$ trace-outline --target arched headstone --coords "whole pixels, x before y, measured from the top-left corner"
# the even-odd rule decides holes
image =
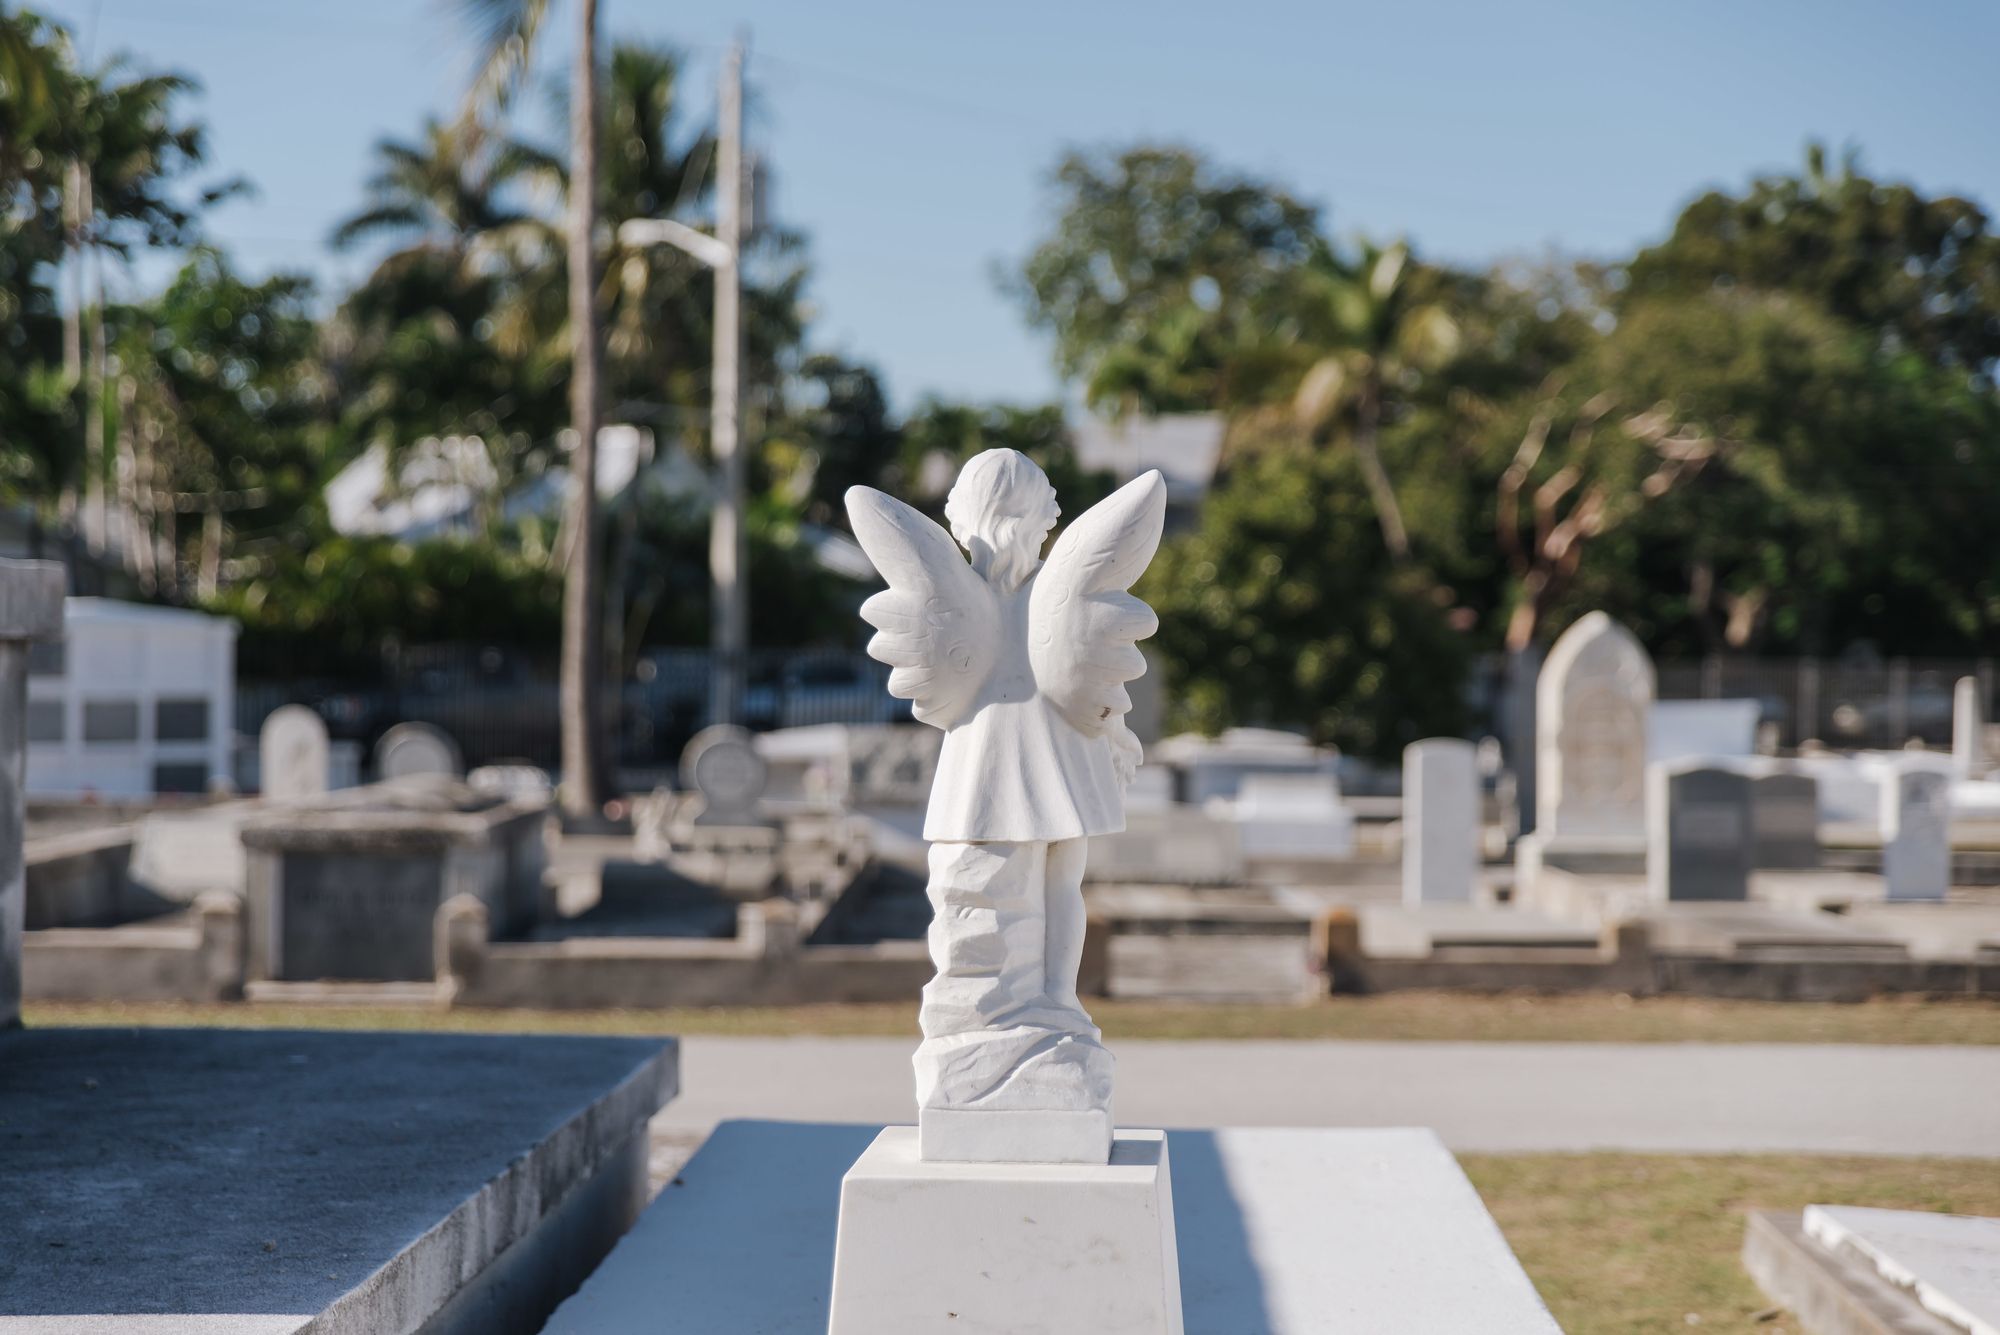
[[[375,748],[375,766],[378,779],[391,779],[417,775],[432,774],[461,777],[464,771],[461,754],[455,741],[441,729],[423,722],[405,722],[393,726],[382,735]]]
[[[685,749],[681,761],[682,786],[700,790],[705,803],[696,825],[758,825],[758,805],[769,779],[766,763],[754,748],[748,731],[729,725],[715,725],[698,732]]]
[[[259,733],[260,788],[265,798],[278,802],[321,796],[329,789],[330,745],[327,729],[320,715],[309,707],[294,704],[280,707],[266,718]]]
[[[1648,718],[1655,693],[1655,672],[1649,657],[1631,633],[1600,611],[1582,617],[1557,640],[1542,669],[1537,686],[1537,832],[1545,839],[1643,839],[1646,828],[1646,758]]]

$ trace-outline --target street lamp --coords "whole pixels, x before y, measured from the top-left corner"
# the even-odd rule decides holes
[[[617,229],[620,243],[634,247],[670,244],[715,270],[715,306],[713,328],[711,447],[722,480],[711,519],[712,626],[709,722],[739,723],[748,643],[747,548],[743,525],[746,466],[739,446],[740,272],[743,190],[741,142],[741,44],[732,44],[724,62],[720,90],[717,235],[712,236],[668,218],[630,219]]]

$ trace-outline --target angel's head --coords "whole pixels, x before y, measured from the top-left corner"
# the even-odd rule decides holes
[[[1003,448],[981,452],[965,464],[946,499],[945,512],[952,534],[969,555],[972,566],[982,577],[1005,592],[1017,588],[1035,570],[1043,544],[1060,513],[1053,487],[1039,466],[1019,451]]]

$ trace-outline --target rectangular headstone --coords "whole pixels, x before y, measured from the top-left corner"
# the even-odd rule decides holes
[[[1648,775],[1648,882],[1655,902],[1712,901],[1747,900],[1752,843],[1750,778],[1740,773],[1692,764],[1653,766]]]
[[[1405,904],[1468,903],[1473,895],[1480,859],[1480,790],[1474,745],[1461,739],[1435,738],[1416,742],[1405,749],[1403,759],[1403,895]]]
[[[1880,822],[1886,895],[1889,900],[1944,901],[1950,883],[1949,806],[1950,778],[1932,769],[1901,768],[1882,781]]]
[[[1952,750],[1954,776],[1960,779],[1977,779],[1985,776],[1988,766],[1984,752],[1985,732],[1984,711],[1979,678],[1967,676],[1958,680],[1954,686]]]
[[[1752,866],[1761,869],[1811,869],[1821,865],[1818,826],[1818,781],[1809,775],[1779,772],[1757,775],[1751,778]]]

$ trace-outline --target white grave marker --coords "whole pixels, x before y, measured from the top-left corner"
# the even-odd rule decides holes
[[[1403,898],[1406,905],[1470,902],[1477,881],[1481,850],[1480,787],[1476,751],[1472,743],[1455,738],[1432,738],[1409,745],[1403,754]]]
[[[1882,779],[1880,823],[1886,895],[1889,900],[1941,902],[1946,898],[1950,882],[1949,807],[1950,781],[1947,775],[1928,768],[1901,768]]]
[[[1557,640],[1543,668],[1537,686],[1537,833],[1545,839],[1642,839],[1645,831],[1645,774],[1648,718],[1654,696],[1654,671],[1648,656],[1631,634],[1600,611],[1582,617]]]
[[[314,709],[295,704],[281,707],[268,715],[259,733],[260,787],[267,800],[284,801],[321,796],[328,792],[330,772],[330,743],[325,723]]]
[[[404,722],[391,727],[382,736],[374,749],[377,778],[385,780],[415,775],[433,775],[462,776],[464,768],[458,746],[447,733],[429,724],[420,722]]]

